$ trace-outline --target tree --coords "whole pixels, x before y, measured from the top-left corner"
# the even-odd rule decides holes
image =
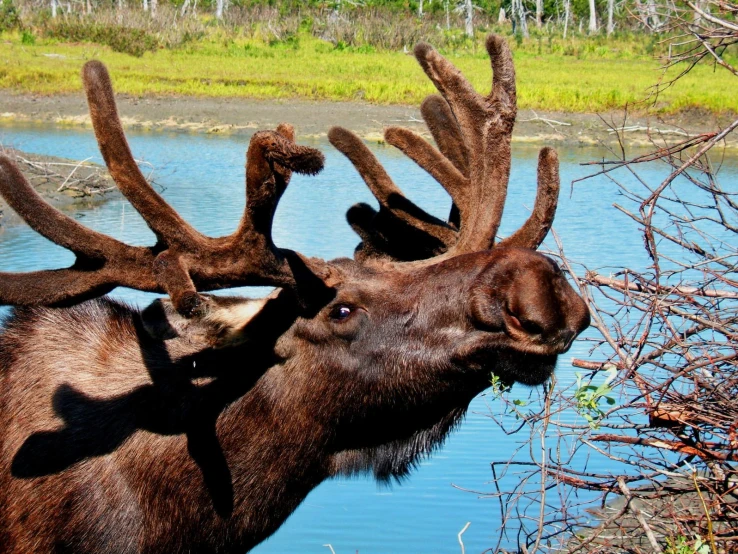
[[[474,37],[473,20],[473,7],[472,0],[464,0],[465,26],[465,33],[467,37]]]
[[[511,16],[515,33],[521,34],[523,37],[528,38],[529,34],[527,26],[525,7],[522,0],[511,0]]]
[[[591,35],[597,32],[597,28],[596,9],[595,0],[589,0],[589,17],[588,30]]]

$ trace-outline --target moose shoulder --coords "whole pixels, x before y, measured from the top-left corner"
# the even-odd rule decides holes
[[[552,260],[535,251],[552,225],[559,190],[558,163],[554,151],[543,148],[539,159],[538,192],[532,215],[514,235],[496,243],[510,169],[510,139],[516,113],[515,77],[510,53],[504,39],[491,36],[486,43],[493,67],[493,91],[485,98],[476,93],[456,69],[427,44],[416,46],[416,57],[441,94],[425,100],[421,110],[438,148],[404,128],[389,128],[385,138],[437,179],[454,200],[448,222],[431,217],[405,198],[363,143],[348,130],[333,128],[329,140],[350,159],[379,201],[379,210],[360,204],[348,211],[349,222],[362,239],[353,259],[324,261],[275,247],[271,238],[272,218],[293,171],[315,174],[323,167],[320,152],[295,144],[291,126],[255,133],[248,148],[246,173],[247,207],[238,229],[230,236],[210,239],[192,228],[148,185],[134,162],[120,124],[107,71],[97,62],[86,64],[83,75],[95,133],[112,177],[158,237],[154,247],[133,247],[87,229],[43,203],[11,161],[0,157],[0,194],[39,233],[76,253],[76,263],[67,269],[18,274],[0,273],[0,302],[17,306],[0,337],[0,548],[9,553],[34,552],[245,552],[273,533],[314,487],[331,476],[369,471],[381,480],[402,476],[444,439],[494,372],[504,380],[536,385],[550,377],[557,357],[590,322],[586,307]],[[141,312],[100,296],[119,285],[169,295]],[[257,300],[206,295],[203,291],[242,285],[273,285],[275,293]]]

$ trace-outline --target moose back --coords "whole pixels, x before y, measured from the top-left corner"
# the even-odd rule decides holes
[[[486,42],[493,69],[492,91],[486,98],[476,93],[456,68],[425,43],[415,47],[416,59],[441,93],[425,99],[421,111],[437,146],[404,128],[387,128],[385,138],[433,176],[449,193],[454,203],[447,222],[430,216],[405,197],[359,138],[341,127],[330,130],[329,141],[350,159],[378,200],[379,210],[361,203],[348,210],[348,221],[362,239],[353,259],[319,260],[274,245],[271,230],[274,213],[294,171],[316,175],[324,166],[321,152],[296,144],[289,124],[254,134],[247,151],[245,212],[236,231],[227,237],[206,237],[190,226],[150,187],[136,165],[122,130],[108,73],[100,62],[88,62],[82,73],[97,141],[112,177],[158,238],[152,247],[131,246],[84,227],[45,203],[8,158],[0,158],[0,193],[35,231],[76,254],[70,268],[22,273],[0,273],[0,303],[17,306],[0,336],[0,550],[11,553],[48,552],[100,553],[245,552],[273,533],[314,487],[331,476],[371,472],[381,480],[404,476],[439,444],[463,416],[471,399],[489,385],[491,371],[505,381],[536,385],[550,377],[558,357],[590,322],[587,308],[552,259],[535,252],[551,227],[560,190],[556,152],[545,147],[539,156],[538,191],[532,214],[519,230],[503,240],[497,238],[510,173],[510,140],[516,114],[515,74],[506,41],[491,35]],[[102,297],[118,285],[168,295],[140,311]],[[211,296],[206,291],[243,285],[272,285],[276,291],[262,299]]]

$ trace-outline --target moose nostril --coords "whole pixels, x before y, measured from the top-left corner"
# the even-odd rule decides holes
[[[543,328],[539,324],[534,321],[521,318],[517,318],[522,326],[523,330],[532,335],[538,335],[543,333]]]
[[[508,324],[530,335],[539,335],[543,333],[543,329],[541,325],[531,319],[527,318],[521,314],[517,314],[507,308]]]

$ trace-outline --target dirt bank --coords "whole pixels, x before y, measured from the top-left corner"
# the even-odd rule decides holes
[[[295,125],[299,136],[323,136],[331,126],[342,125],[369,139],[379,140],[384,126],[403,125],[424,133],[426,129],[420,117],[418,108],[409,106],[382,106],[356,102],[313,102],[301,100],[270,101],[190,97],[134,97],[118,95],[119,110],[125,126],[131,129],[168,130],[214,133],[246,133],[258,129],[272,128],[282,121]],[[616,137],[608,127],[623,127],[623,113],[595,114],[545,113],[520,110],[514,136],[515,141],[555,144],[592,144],[616,142]],[[0,122],[47,122],[69,125],[89,125],[88,110],[82,94],[46,96],[23,96],[0,90]],[[714,131],[732,121],[731,114],[719,116],[698,110],[671,116],[631,115],[625,123],[627,142],[634,145],[649,144],[648,129],[656,137],[660,132],[671,141],[690,135]],[[738,148],[738,133],[729,138],[729,146]]]

